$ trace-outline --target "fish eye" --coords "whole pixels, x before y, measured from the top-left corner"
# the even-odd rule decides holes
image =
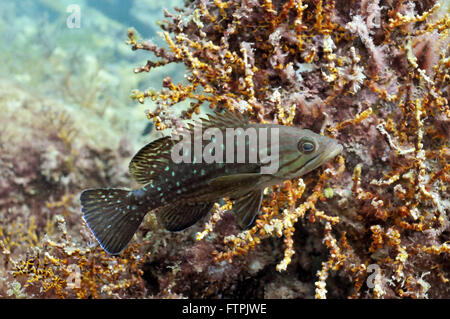
[[[315,149],[315,145],[313,142],[306,140],[300,140],[300,142],[298,144],[298,149],[303,153],[308,154],[314,151]]]

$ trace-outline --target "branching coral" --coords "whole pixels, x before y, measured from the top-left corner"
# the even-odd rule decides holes
[[[115,258],[98,249],[81,249],[67,237],[67,232],[64,219],[58,215],[56,221],[60,235],[60,239],[57,243],[47,237],[43,237],[41,248],[25,260],[16,261],[10,260],[13,264],[12,274],[20,284],[23,277],[27,281],[23,284],[24,292],[32,295],[38,292],[41,297],[45,295],[50,296],[54,295],[63,298],[69,297],[86,298],[95,298],[113,296],[119,297],[131,288],[135,296],[139,295],[138,291],[145,292],[142,274],[141,265],[146,259],[140,256],[135,246],[128,248],[120,258]]]
[[[159,60],[149,60],[145,66],[135,69],[135,73],[148,72],[161,65],[181,62],[187,69],[186,82],[175,84],[169,77],[164,80],[162,90],[135,91],[133,97],[142,104],[150,98],[157,106],[146,113],[159,129],[170,128],[200,112],[205,103],[212,109],[227,109],[245,113],[254,121],[305,127],[334,136],[345,145],[344,157],[340,157],[335,164],[297,180],[266,190],[261,214],[251,230],[224,236],[224,249],[215,251],[215,261],[236,260],[235,255],[244,255],[259,245],[263,247],[267,237],[282,237],[285,245],[284,257],[275,269],[289,272],[290,266],[306,271],[309,257],[297,248],[295,229],[308,218],[302,230],[329,249],[319,268],[309,270],[316,274],[315,297],[326,297],[330,276],[346,279],[348,289],[339,296],[365,297],[411,297],[415,298],[448,296],[448,234],[449,222],[448,173],[449,75],[449,16],[443,14],[438,1],[417,2],[403,1],[300,1],[217,1],[197,1],[175,14],[167,12],[162,34],[169,48],[164,49],[149,43],[136,41],[134,30],[128,32],[129,42],[133,49],[152,52]],[[214,230],[214,226],[230,207],[231,203],[216,208],[204,231],[198,234],[198,239],[203,239]],[[373,287],[365,283],[373,266],[379,268]],[[182,108],[180,118],[172,107],[183,101],[189,101],[191,106]],[[434,39],[433,44],[420,42],[429,35]]]
[[[145,260],[144,256],[141,257],[135,247],[128,248],[120,258],[115,258],[98,249],[80,249],[77,243],[71,242],[71,238],[67,234],[64,218],[57,214],[56,221],[60,237],[59,241],[55,242],[47,236],[42,239],[40,248],[36,248],[34,253],[24,260],[15,261],[11,258],[9,262],[13,264],[12,274],[16,279],[15,283],[22,283],[22,291],[32,296],[38,293],[40,297],[47,296],[56,296],[62,298],[72,297],[83,298],[95,298],[113,296],[119,297],[131,288],[136,296],[145,292],[140,266]]]
[[[263,204],[263,213],[257,220],[254,227],[247,231],[242,232],[237,236],[232,235],[225,238],[225,243],[232,246],[231,250],[226,253],[219,253],[215,260],[231,259],[234,255],[241,255],[246,253],[249,249],[253,248],[260,243],[263,238],[273,236],[284,237],[284,241],[287,247],[284,254],[284,258],[277,266],[278,271],[286,270],[287,265],[291,262],[291,258],[294,253],[294,250],[292,237],[295,230],[294,225],[299,219],[303,217],[308,210],[312,213],[309,218],[313,223],[317,219],[335,223],[339,221],[339,217],[331,217],[324,214],[323,211],[317,211],[315,205],[318,200],[324,195],[322,193],[324,181],[332,175],[337,175],[343,171],[343,160],[341,157],[341,169],[337,172],[328,171],[322,175],[315,187],[313,194],[308,197],[304,203],[296,207],[297,200],[301,198],[305,189],[305,184],[301,178],[293,183],[287,181],[280,192],[275,192],[271,194],[271,202]],[[279,217],[280,207],[283,212]]]
[[[100,125],[91,125],[89,131],[83,129],[81,123],[89,125],[90,120],[95,122],[94,114],[85,109],[75,110],[62,106],[52,99],[39,97],[8,81],[2,80],[0,84],[1,108],[0,165],[0,272],[5,280],[0,283],[0,296],[21,298],[66,297],[109,297],[142,296],[145,292],[141,266],[146,259],[145,255],[134,246],[119,259],[107,255],[97,248],[85,246],[92,241],[82,223],[79,204],[75,197],[83,187],[97,183],[102,184],[110,183],[121,184],[126,178],[125,168],[119,165],[130,153],[125,145],[120,147],[119,138]],[[104,137],[97,141],[91,134]],[[108,144],[116,145],[114,153]]]

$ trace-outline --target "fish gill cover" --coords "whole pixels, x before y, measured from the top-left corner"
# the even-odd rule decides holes
[[[131,243],[119,256],[110,256],[97,246],[86,225],[82,224],[78,195],[86,187],[115,187],[130,185],[126,163],[142,143],[118,141],[124,132],[121,113],[114,128],[98,126],[102,119],[88,123],[97,99],[87,94],[85,108],[56,107],[54,101],[35,102],[32,92],[6,81],[2,83],[2,125],[0,162],[1,172],[0,224],[1,272],[7,280],[0,283],[0,297],[59,297],[96,298],[119,297],[193,298],[244,297],[275,298],[449,298],[449,137],[449,7],[446,1],[345,1],[195,0],[186,2],[184,7],[166,10],[160,34],[165,44],[141,40],[134,28],[128,31],[128,43],[132,50],[149,54],[146,62],[134,69],[135,77],[151,76],[162,67],[181,64],[185,69],[185,79],[173,81],[174,76],[164,78],[161,89],[135,89],[131,97],[148,108],[146,114],[157,130],[180,128],[184,121],[207,113],[207,108],[243,113],[254,123],[291,125],[337,139],[344,149],[334,160],[304,176],[265,189],[261,212],[250,230],[240,230],[232,213],[232,201],[215,203],[211,214],[184,232],[172,233],[163,230],[152,213],[148,214]],[[73,87],[66,72],[65,90],[70,93]],[[114,89],[105,93],[114,101]],[[135,120],[134,112],[128,111],[130,122]]]

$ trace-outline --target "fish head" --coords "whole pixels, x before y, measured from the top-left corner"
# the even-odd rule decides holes
[[[278,171],[275,175],[280,178],[289,179],[299,177],[311,171],[332,159],[342,151],[343,147],[336,140],[318,134],[306,129],[301,129],[290,127],[285,129],[280,130],[279,143],[279,166]]]

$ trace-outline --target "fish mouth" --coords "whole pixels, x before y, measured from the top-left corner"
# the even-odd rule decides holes
[[[325,162],[332,159],[342,152],[343,150],[343,146],[337,143],[335,143],[332,150],[324,157],[323,162]]]
[[[317,154],[306,162],[304,163],[303,167],[308,167],[310,163],[312,163],[322,154]],[[313,165],[312,167],[316,168],[314,167],[317,167]]]
[[[319,154],[318,154],[310,159],[305,163],[304,164],[300,171],[300,176],[305,174],[315,169],[323,164],[328,161],[332,159],[340,153],[341,153],[343,149],[342,145],[335,143],[331,144],[333,145],[329,145],[328,144],[327,149],[331,147],[332,149],[329,151],[325,151]]]

